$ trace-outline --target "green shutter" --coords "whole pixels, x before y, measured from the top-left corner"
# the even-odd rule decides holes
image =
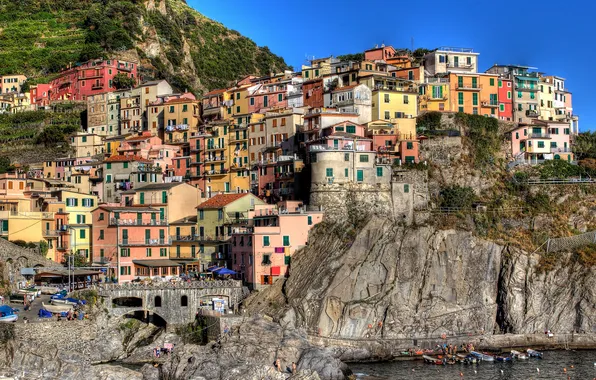
[[[473,99],[473,105],[478,105],[478,95],[477,93],[473,93],[472,95]]]
[[[2,230],[3,232],[7,232],[9,228],[8,225],[9,221],[7,220],[3,220],[2,223]]]
[[[144,203],[144,194],[142,191],[140,194],[140,198],[139,202],[142,206]]]
[[[358,182],[362,182],[363,180],[363,170],[357,170],[357,180]]]
[[[477,88],[477,78],[473,77],[472,80],[472,88]]]
[[[349,176],[349,169],[347,168],[344,169],[344,174],[346,178]]]
[[[162,191],[162,203],[165,203],[163,204],[167,203],[167,191]]]
[[[329,177],[333,177],[333,169],[331,168],[326,168],[326,176]]]
[[[288,236],[283,236],[283,246],[286,247],[290,246],[290,237]]]
[[[313,224],[312,220],[312,216],[308,215],[310,216],[307,217],[308,225],[312,225]]]
[[[269,246],[270,244],[269,240],[269,236],[263,236],[263,246]]]
[[[459,92],[458,95],[458,103],[459,105],[463,105],[464,103],[464,94],[461,92]]]
[[[379,166],[378,168],[377,166],[377,177],[382,177],[383,175],[383,168]]]

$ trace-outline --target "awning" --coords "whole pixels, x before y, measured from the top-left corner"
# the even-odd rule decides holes
[[[234,275],[238,273],[234,271],[226,268],[222,268],[213,272],[219,275]]]
[[[530,76],[526,76],[520,75],[515,77],[517,78],[517,79],[529,81],[538,81],[538,77]]]
[[[35,268],[21,268],[21,275],[35,275],[36,273],[34,269]]]
[[[210,272],[214,272],[218,270],[224,268],[222,267],[217,266],[213,266],[206,269],[208,270],[206,271]]]
[[[154,260],[132,260],[135,265],[146,267],[178,267],[183,265],[175,261],[167,259],[156,259]]]
[[[117,181],[125,180],[129,180],[130,176],[129,174],[115,174],[114,179]]]

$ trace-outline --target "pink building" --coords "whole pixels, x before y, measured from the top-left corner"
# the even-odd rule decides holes
[[[148,160],[152,160],[156,166],[157,165],[163,168],[169,168],[172,164],[172,160],[177,156],[180,149],[178,146],[172,145],[167,145],[162,143],[162,139],[153,135],[148,131],[144,131],[141,135],[128,138],[122,142],[118,150],[119,153],[125,156],[132,156],[136,155]]]
[[[323,211],[307,211],[305,206],[299,201],[285,201],[275,205],[255,205],[254,210],[248,211],[248,227],[234,227],[231,240],[231,254],[233,262],[233,269],[240,274],[245,282],[254,289],[273,284],[273,282],[283,276],[287,275],[290,268],[292,254],[307,243],[309,231],[313,226],[322,221]]]
[[[169,260],[169,246],[170,246],[167,216],[161,215],[159,209],[148,207],[136,207],[104,206],[97,207],[92,213],[92,262],[110,266],[108,277],[120,283],[128,282],[136,278],[157,277],[167,278],[178,275],[180,264]]]
[[[191,158],[188,156],[181,156],[179,157],[172,158],[172,163],[166,168],[167,176],[170,177],[180,177],[190,179],[190,162]]]
[[[510,131],[511,135],[511,152],[514,160],[534,164],[551,159],[560,159],[568,161],[574,161],[574,156],[571,149],[571,130],[568,122],[563,122],[535,120],[533,124],[522,124]]]
[[[61,72],[57,78],[53,79],[50,83],[50,100],[64,100],[85,101],[88,96],[117,90],[113,85],[113,79],[117,74],[122,73],[136,80],[137,80],[137,64],[132,62],[121,61],[113,59],[109,60],[95,59],[67,69]]]
[[[257,89],[253,93],[248,95],[248,112],[251,113],[264,112],[269,109],[286,108],[288,103],[286,94],[287,90],[287,84],[275,82],[267,84],[259,85]]]

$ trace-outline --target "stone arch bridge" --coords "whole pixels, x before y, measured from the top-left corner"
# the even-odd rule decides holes
[[[152,320],[154,315],[161,317],[168,326],[185,324],[193,321],[198,310],[214,298],[224,299],[226,309],[235,310],[240,302],[248,293],[248,289],[242,286],[242,282],[235,280],[224,280],[220,281],[200,281],[173,283],[166,282],[153,284],[134,283],[114,284],[104,284],[93,287],[103,299],[110,315],[119,316],[142,311],[148,319]]]

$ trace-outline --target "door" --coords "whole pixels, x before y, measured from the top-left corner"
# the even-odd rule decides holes
[[[357,182],[363,182],[363,170],[357,170]]]
[[[149,244],[150,240],[150,231],[151,230],[147,229],[145,231],[145,244]]]
[[[454,67],[459,67],[459,58],[460,57],[456,56],[454,58]]]

